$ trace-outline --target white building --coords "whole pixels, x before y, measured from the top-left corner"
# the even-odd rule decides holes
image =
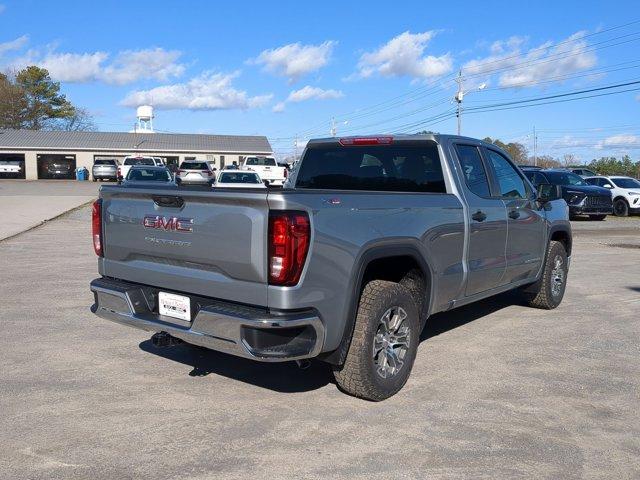
[[[90,171],[95,159],[116,158],[121,160],[130,155],[152,156],[164,158],[168,165],[178,165],[189,158],[212,162],[220,169],[235,162],[240,163],[245,157],[251,155],[272,156],[272,147],[265,136],[248,136],[150,133],[41,131],[23,130],[0,130],[0,162],[18,163],[22,167],[20,177],[28,179],[50,178],[47,172],[52,163],[68,165],[71,179],[76,168],[85,167]]]

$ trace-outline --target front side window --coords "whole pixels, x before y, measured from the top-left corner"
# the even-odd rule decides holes
[[[369,145],[365,146],[312,145],[308,147],[300,165],[295,188],[350,190],[433,193],[446,193],[446,189],[437,144],[431,141],[414,144]]]
[[[501,196],[509,198],[526,198],[527,193],[524,181],[518,173],[515,167],[501,154],[493,150],[487,149],[488,156],[496,176],[499,186]]]
[[[486,171],[477,147],[469,145],[456,145],[456,149],[465,178],[466,184],[472,192],[481,197],[490,197],[491,195]]]

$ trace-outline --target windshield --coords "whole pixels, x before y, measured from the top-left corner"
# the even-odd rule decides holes
[[[255,184],[259,184],[261,183],[260,179],[257,174],[248,172],[233,171],[235,172],[223,172],[220,176],[219,183],[232,183]]]
[[[137,165],[147,165],[154,166],[155,164],[153,158],[145,157],[131,157],[133,158],[128,158],[124,160],[124,165],[130,166]]]
[[[567,172],[544,172],[544,174],[551,184],[560,185],[585,186],[589,185],[579,176],[573,173]]]
[[[610,179],[617,187],[621,188],[636,189],[640,188],[640,181],[632,178],[612,178]]]
[[[162,169],[149,169],[141,167],[137,167],[129,170],[126,179],[128,181],[147,181],[164,182],[168,182],[172,181],[170,173],[166,170]]]
[[[181,166],[180,165],[180,169],[187,170],[208,170],[208,164],[205,162],[183,162]]]
[[[112,166],[116,164],[115,160],[95,160],[94,165],[108,165]]]
[[[248,157],[246,160],[245,165],[252,166],[276,166],[276,162],[275,159],[271,158],[263,157]]]

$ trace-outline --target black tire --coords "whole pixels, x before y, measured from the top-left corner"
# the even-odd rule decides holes
[[[347,393],[357,397],[373,401],[381,401],[394,395],[404,386],[410,374],[416,355],[420,335],[418,310],[409,291],[397,283],[387,281],[373,280],[366,285],[361,295],[352,338],[345,362],[342,366],[334,368],[334,376],[339,387]],[[389,333],[394,328],[385,328],[390,325],[395,327],[396,337]],[[394,347],[390,346],[389,339],[394,340]],[[382,320],[388,314],[387,321]],[[386,361],[393,358],[392,362]]]
[[[613,207],[613,212],[615,216],[622,217],[627,217],[629,214],[629,206],[625,200],[623,199],[619,199],[614,202]]]
[[[97,179],[95,178],[93,178],[93,182],[97,182]]]
[[[601,221],[605,219],[607,215],[589,215],[590,220]]]
[[[536,282],[523,290],[526,299],[529,306],[537,308],[550,310],[556,308],[562,301],[566,287],[566,283],[568,275],[567,253],[563,244],[557,241],[550,241],[547,250],[544,268],[540,279]]]

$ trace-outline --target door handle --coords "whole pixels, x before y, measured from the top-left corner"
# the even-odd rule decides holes
[[[485,213],[479,210],[471,216],[472,219],[476,221],[480,222],[484,221],[487,217]]]
[[[520,216],[520,212],[516,209],[512,209],[512,211],[511,209],[508,215],[510,219],[518,219]]]

